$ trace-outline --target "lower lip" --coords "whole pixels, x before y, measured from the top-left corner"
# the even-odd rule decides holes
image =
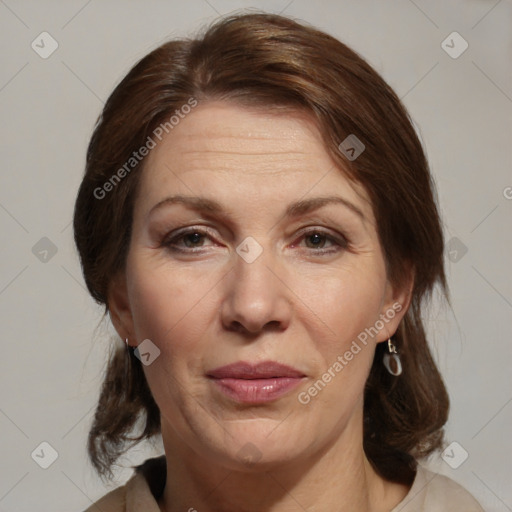
[[[273,401],[289,392],[300,384],[302,377],[281,377],[279,378],[247,379],[227,378],[217,379],[215,378],[211,379],[224,394],[238,402],[245,403],[263,403]]]

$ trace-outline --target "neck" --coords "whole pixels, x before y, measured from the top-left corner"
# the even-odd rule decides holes
[[[354,512],[358,511],[379,512],[393,509],[409,492],[406,486],[386,481],[378,475],[365,457],[362,447],[362,436],[355,442],[354,433],[346,431],[334,442],[319,452],[302,459],[267,465],[263,468],[256,465],[239,469],[229,469],[219,464],[212,458],[201,458],[184,443],[175,437],[173,428],[166,428],[161,424],[167,463],[167,481],[160,505],[162,512],[194,511],[203,512],[278,512],[330,510],[342,512]]]

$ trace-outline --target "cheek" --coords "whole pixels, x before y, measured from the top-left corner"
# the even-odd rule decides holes
[[[364,279],[356,272],[341,273],[325,282],[321,292],[310,294],[309,313],[306,308],[297,314],[310,319],[309,324],[318,326],[309,330],[308,334],[311,339],[316,361],[314,373],[298,398],[301,404],[308,402],[309,412],[314,416],[332,419],[325,422],[325,428],[332,426],[331,422],[346,421],[361,401],[365,385],[374,358],[375,344],[365,330],[374,325],[379,316],[384,287],[375,273],[371,279]]]
[[[312,313],[317,316],[327,335],[317,337],[318,343],[325,339],[333,349],[339,350],[356,338],[358,334],[374,324],[379,317],[384,297],[385,287],[385,274],[381,271],[380,264],[375,263],[364,267],[345,267],[320,278],[318,276],[302,277],[296,281],[296,288],[303,290],[300,294],[303,303],[311,309],[307,314],[308,308],[304,308],[303,314],[310,317]],[[333,339],[337,340],[333,347]]]
[[[128,284],[128,290],[136,335],[139,341],[149,338],[158,346],[162,352],[179,351],[185,346],[189,352],[194,349],[194,340],[200,338],[215,308],[212,303],[213,294],[209,291],[213,286],[206,275],[199,275],[195,272],[182,269],[178,271],[170,266],[157,265],[140,257],[130,268]]]
[[[180,417],[179,411],[186,409],[185,404],[195,392],[192,377],[200,372],[202,361],[202,351],[201,344],[208,340],[204,336],[213,314],[219,309],[213,305],[214,289],[208,293],[214,284],[209,284],[204,275],[202,281],[189,272],[178,272],[170,266],[156,265],[152,262],[146,262],[140,257],[139,261],[132,263],[129,274],[128,288],[135,332],[138,342],[148,338],[160,349],[160,355],[152,364],[142,367],[153,395],[158,404],[165,404],[166,415]]]
[[[385,290],[385,267],[374,260],[368,264],[364,266],[347,266],[319,280],[302,278],[306,306],[302,306],[302,311],[298,311],[297,315],[310,320],[305,322],[316,360],[315,371],[301,398],[311,398],[311,411],[316,410],[321,416],[327,411],[337,418],[342,410],[351,411],[361,399],[365,384],[373,361],[375,344],[366,330],[374,326],[379,317]]]

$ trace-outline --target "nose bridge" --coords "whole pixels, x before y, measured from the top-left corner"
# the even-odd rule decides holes
[[[233,270],[223,309],[223,321],[225,325],[238,326],[242,325],[246,330],[253,332],[260,330],[266,325],[279,323],[282,328],[288,324],[289,306],[285,285],[273,274],[278,266],[271,248],[265,248],[253,239],[249,237],[237,247]]]
[[[262,299],[266,297],[269,298],[273,296],[273,283],[269,282],[276,278],[269,269],[272,265],[272,258],[268,249],[253,260],[248,260],[241,256],[236,259],[235,266],[235,291],[239,296],[250,300],[252,298],[257,301],[259,296]],[[250,248],[249,255],[252,250]]]

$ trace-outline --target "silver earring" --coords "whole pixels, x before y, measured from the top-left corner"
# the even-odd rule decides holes
[[[392,342],[390,337],[388,340],[388,352],[384,354],[383,361],[384,365],[389,373],[394,376],[399,376],[402,372],[402,364],[395,345]]]

